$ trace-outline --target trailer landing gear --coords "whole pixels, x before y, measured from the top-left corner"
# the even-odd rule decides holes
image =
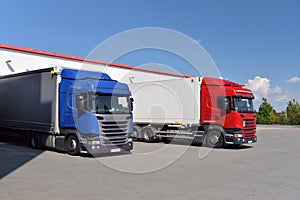
[[[34,149],[36,149],[40,148],[40,136],[37,134],[34,134],[30,135],[29,145]]]

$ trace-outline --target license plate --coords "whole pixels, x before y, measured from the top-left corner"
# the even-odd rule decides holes
[[[251,140],[249,141],[248,142],[248,143],[252,143],[252,140]]]
[[[117,149],[111,149],[112,154],[113,153],[117,152],[121,152],[121,149],[119,148],[115,148]]]

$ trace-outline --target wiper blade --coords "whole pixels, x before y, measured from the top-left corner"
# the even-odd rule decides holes
[[[113,112],[113,114],[131,114],[128,112],[116,111],[117,112]]]
[[[112,112],[108,111],[102,111],[97,113],[101,114],[112,114]]]
[[[241,113],[254,113],[254,111],[238,111]]]

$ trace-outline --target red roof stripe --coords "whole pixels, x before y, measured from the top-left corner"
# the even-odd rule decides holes
[[[0,48],[5,49],[24,52],[29,53],[36,54],[53,57],[66,59],[70,60],[74,60],[78,61],[91,63],[98,64],[106,65],[123,68],[128,69],[132,69],[142,71],[150,72],[155,73],[168,75],[182,77],[187,77],[185,78],[194,77],[188,75],[162,71],[158,70],[149,69],[132,66],[128,65],[115,63],[111,62],[107,62],[99,60],[87,59],[81,57],[73,56],[51,52],[44,51],[21,47],[4,44],[0,44]]]

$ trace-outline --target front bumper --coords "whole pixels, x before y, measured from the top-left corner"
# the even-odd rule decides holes
[[[225,143],[228,144],[248,144],[257,142],[257,139],[256,132],[254,129],[252,136],[248,137],[244,137],[243,131],[240,129],[233,129],[235,130],[230,129],[228,130],[224,130],[226,131],[225,136]]]
[[[257,142],[257,136],[253,137],[255,138],[242,138],[244,137],[238,138],[233,138],[233,144],[248,144]]]
[[[88,153],[93,155],[96,154],[115,153],[130,152],[133,148],[133,143],[131,142],[129,142],[126,144],[116,146],[112,145],[113,146],[94,145],[85,145],[85,148],[87,152]]]
[[[131,138],[129,138],[127,143],[126,144],[118,145],[105,145],[101,144],[100,140],[95,140],[85,143],[81,143],[81,151],[82,153],[97,154],[115,153],[130,152],[133,148],[133,143]]]

